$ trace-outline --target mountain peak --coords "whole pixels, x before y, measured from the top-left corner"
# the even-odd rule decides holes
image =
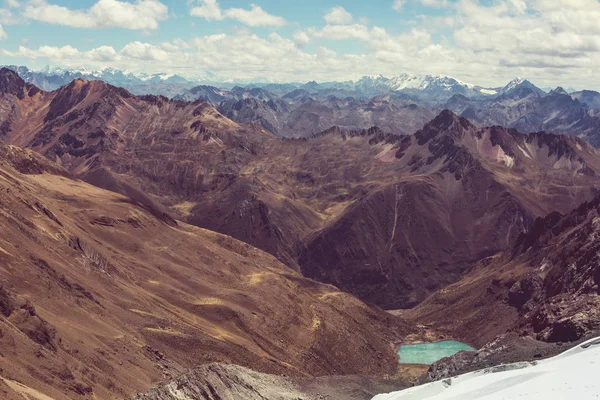
[[[522,77],[517,77],[512,80],[502,88],[502,92],[506,93],[507,92],[511,91],[521,86],[533,86],[528,80]]]
[[[563,87],[559,86],[555,89],[553,90],[548,94],[553,95],[569,95],[568,93]]]
[[[422,145],[440,134],[445,134],[460,138],[466,130],[474,130],[475,126],[465,118],[459,116],[452,111],[447,109],[445,109],[435,118],[425,125],[423,129],[419,130],[415,135],[420,145]]]
[[[6,93],[15,95],[20,97],[23,96],[23,89],[25,85],[25,81],[14,71],[8,68],[2,68],[0,71],[0,93]]]
[[[526,79],[521,77],[517,77],[511,81],[500,90],[500,94],[509,95],[515,95],[519,97],[523,97],[532,93],[535,93],[541,96],[545,93],[536,86]]]
[[[445,109],[439,113],[429,124],[433,124],[437,126],[442,127],[448,128],[457,123],[465,127],[465,128],[469,128],[473,126],[468,120],[458,115],[451,110]]]
[[[509,82],[509,86],[511,84],[518,85],[526,81],[527,81],[527,79],[523,77],[517,77],[513,79]]]

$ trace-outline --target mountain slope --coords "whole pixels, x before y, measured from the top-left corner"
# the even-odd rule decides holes
[[[582,103],[586,105],[589,109],[596,110],[600,110],[600,93],[595,91],[584,90],[580,91],[571,93],[571,97],[578,100]]]
[[[309,378],[298,378],[261,374],[241,367],[219,364],[211,364],[193,370],[173,380],[162,383],[143,393],[137,395],[131,400],[195,400],[200,398],[210,400],[243,400],[281,400],[320,399],[327,398],[349,400],[370,400],[375,394],[409,386],[408,379],[387,378],[381,379],[372,377],[356,376]]]
[[[457,280],[472,262],[512,245],[519,235],[527,230],[535,217],[556,209],[567,210],[580,199],[590,198],[598,184],[595,174],[599,167],[596,150],[576,139],[542,134],[527,136],[498,127],[478,129],[466,120],[445,111],[414,135],[387,149],[377,157],[396,169],[397,179],[372,190],[360,197],[321,230],[308,237],[299,261],[304,274],[335,285],[386,308],[403,308],[417,304],[433,291]]]
[[[237,87],[229,91],[206,86],[199,86],[175,98],[179,100],[194,101],[200,100],[208,102],[227,118],[239,123],[257,123],[270,132],[283,137],[310,137],[335,125],[350,130],[367,129],[376,125],[385,131],[400,134],[411,134],[435,116],[434,111],[429,108],[419,106],[412,101],[398,99],[383,95],[372,98],[362,98],[350,97],[350,94],[336,93],[326,90],[314,94],[302,89],[295,90],[280,97],[260,88],[243,88]]]
[[[150,387],[154,382],[181,374],[188,368],[211,362],[235,363],[265,372],[300,376],[334,374],[368,374],[381,375],[395,372],[398,363],[391,344],[410,331],[404,323],[332,287],[303,278],[262,251],[228,237],[177,222],[129,198],[97,188],[69,177],[66,171],[34,153],[11,146],[0,145],[0,281],[1,377],[18,382],[56,399],[97,398],[123,398]]]
[[[596,198],[563,215],[556,212],[535,221],[528,233],[520,236],[513,248],[476,264],[465,278],[434,295],[415,309],[406,314],[411,320],[434,321],[434,325],[453,332],[458,337],[468,338],[482,342],[509,330],[550,342],[562,342],[578,340],[590,332],[600,330],[599,300],[600,270],[598,266],[598,217],[600,210],[600,198]],[[452,314],[452,322],[447,316]]]

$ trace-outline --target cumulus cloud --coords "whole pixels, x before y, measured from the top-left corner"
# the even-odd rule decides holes
[[[82,28],[97,28],[118,27],[135,30],[153,30],[159,28],[159,22],[168,18],[168,7],[157,0],[138,0],[133,3],[115,0],[98,0],[90,9],[84,10],[79,9],[75,10],[65,7],[48,3],[44,0],[33,0],[25,9],[23,15],[31,19],[47,23]]]
[[[143,43],[136,41],[126,45],[121,51],[120,54],[123,56],[128,57],[133,59],[149,61],[163,61],[169,58],[169,53],[163,49],[159,47],[147,43]]]
[[[192,4],[196,4],[190,9],[190,13],[192,16],[205,18],[207,20],[221,20],[224,18],[219,5],[216,0],[198,0]]]
[[[422,5],[426,7],[430,7],[437,8],[447,7],[449,4],[448,0],[419,0]]]
[[[229,18],[236,20],[246,25],[253,27],[267,26],[280,27],[286,24],[286,20],[284,18],[270,14],[265,11],[259,6],[255,4],[251,4],[250,10],[238,8],[232,8],[225,11],[225,15]]]
[[[190,11],[191,16],[201,17],[207,20],[222,20],[226,18],[232,19],[251,27],[279,27],[283,26],[288,22],[282,17],[273,15],[267,12],[259,6],[255,4],[251,4],[249,9],[237,8],[233,8],[222,10],[216,0],[194,0],[191,4],[193,5]]]
[[[336,6],[327,12],[324,16],[325,21],[330,25],[347,25],[353,23],[353,16],[341,6]]]
[[[296,81],[301,77],[322,80],[345,80],[368,74],[375,70],[391,75],[398,72],[397,67],[403,55],[410,54],[414,55],[414,62],[403,62],[406,68],[414,67],[424,61],[418,55],[419,47],[427,42],[423,33],[415,30],[400,36],[389,35],[383,28],[373,28],[370,32],[373,49],[376,55],[339,53],[329,48],[321,46],[314,52],[307,52],[297,43],[307,39],[300,34],[292,39],[273,33],[264,38],[246,30],[230,34],[222,33],[199,37],[186,41],[178,40],[157,45],[139,42],[128,43],[120,50],[105,46],[85,51],[69,46],[61,47],[44,46],[34,49],[22,46],[15,52],[2,51],[5,56],[47,60],[50,64],[72,66],[86,66],[92,68],[112,67],[147,72],[175,71],[181,74],[193,76],[206,71],[217,71],[220,76],[233,79],[251,79],[261,75],[282,81]],[[433,65],[438,53],[427,54],[427,61]]]
[[[310,34],[315,37],[330,40],[355,40],[368,41],[370,38],[370,31],[367,26],[360,24],[352,24],[350,25],[327,25],[321,29],[317,29],[313,28],[309,29]]]
[[[297,46],[302,47],[306,46],[310,41],[310,37],[306,32],[298,30],[293,33],[293,39]]]
[[[406,2],[406,0],[394,0],[392,7],[395,11],[401,11],[403,8]]]

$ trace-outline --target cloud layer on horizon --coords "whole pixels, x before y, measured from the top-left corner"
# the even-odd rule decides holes
[[[160,41],[161,24],[172,16],[167,6],[159,0],[98,0],[88,9],[67,8],[44,0],[17,1],[8,0],[0,11],[0,55],[22,60],[41,60],[58,65],[96,68],[111,67],[143,72],[171,72],[191,76],[209,71],[234,79],[268,78],[279,81],[356,79],[363,75],[396,75],[403,72],[451,75],[469,82],[490,86],[498,85],[517,75],[533,78],[538,82],[600,88],[600,78],[595,75],[600,60],[600,0],[572,0],[567,7],[552,0],[497,0],[491,3],[478,0],[386,0],[383,12],[400,14],[404,9],[417,6],[435,11],[404,22],[407,28],[399,32],[380,25],[372,18],[368,21],[361,15],[354,15],[342,4],[334,4],[309,26],[303,26],[286,16],[275,15],[256,3],[243,8],[223,8],[218,0],[191,0],[187,2],[186,16],[209,26],[230,20],[243,25],[226,30],[215,28],[215,33]],[[133,40],[119,48],[109,42],[87,49],[79,49],[67,42],[60,46],[44,45],[32,49],[23,43],[10,49],[3,46],[11,33],[7,26],[13,20],[8,15],[18,16],[23,23],[59,24],[79,29],[103,29],[116,28],[156,32],[157,41]]]

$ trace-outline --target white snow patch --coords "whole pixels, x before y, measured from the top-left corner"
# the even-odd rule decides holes
[[[517,146],[519,150],[523,153],[524,156],[530,159],[532,159],[532,158],[527,151],[520,146]]]
[[[560,400],[571,399],[598,399],[600,394],[600,337],[586,342],[555,357],[535,363],[517,363],[483,370],[393,393],[375,396],[373,400],[432,400],[467,399],[490,400],[531,399]]]
[[[514,158],[505,153],[501,146],[498,146],[498,150],[497,161],[499,162],[503,162],[508,168],[512,168],[514,166],[515,162]]]
[[[480,88],[480,92],[484,94],[491,95],[495,95],[499,92],[497,90],[489,89],[482,88],[481,90]]]

